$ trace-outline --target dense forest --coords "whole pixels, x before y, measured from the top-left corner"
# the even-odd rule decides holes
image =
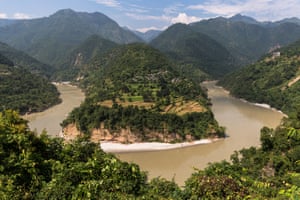
[[[109,40],[105,39],[98,35],[92,35],[71,51],[63,60],[61,65],[58,70],[56,70],[54,74],[52,74],[51,78],[58,81],[73,81],[77,79],[79,75],[79,72],[86,70],[86,65],[92,61],[94,57],[99,57],[104,56],[110,50],[118,45],[118,44]]]
[[[289,46],[274,51],[261,58],[261,60],[253,64],[235,72],[225,77],[219,84],[223,86],[231,92],[235,96],[246,99],[253,102],[268,104],[290,115],[295,115],[295,111],[299,108],[300,84],[299,79],[300,72],[299,68],[300,64],[300,41],[299,41]]]
[[[231,157],[231,162],[224,161],[212,164],[204,170],[197,170],[188,178],[183,187],[179,187],[174,181],[169,181],[158,177],[148,181],[147,173],[140,170],[139,166],[132,163],[122,162],[111,154],[107,154],[100,149],[100,145],[87,141],[84,137],[70,143],[66,143],[60,138],[50,138],[44,133],[37,137],[35,133],[29,130],[27,123],[13,111],[5,111],[0,114],[0,195],[2,199],[176,199],[180,200],[185,199],[264,199],[297,199],[300,195],[300,114],[295,118],[285,119],[281,126],[274,130],[264,127],[261,132],[261,148],[253,147],[236,152]]]
[[[47,78],[51,77],[54,72],[54,68],[41,62],[33,58],[25,53],[10,46],[4,43],[0,42],[0,54],[1,54],[13,62],[15,65],[24,67],[25,69],[34,74],[38,74],[39,75]]]
[[[0,55],[0,111],[8,109],[13,109],[18,111],[22,114],[33,112],[38,112],[50,107],[60,102],[59,93],[54,85],[53,85],[46,79],[38,75],[33,74],[24,68],[23,67],[15,66],[13,62],[1,54]]]
[[[158,51],[144,44],[131,44],[118,47],[112,50],[104,57],[98,56],[79,73],[81,77],[80,86],[85,89],[87,96],[84,104],[72,111],[68,117],[62,124],[64,128],[69,124],[75,124],[80,131],[88,135],[94,129],[100,128],[101,124],[111,132],[119,133],[121,129],[128,128],[142,141],[157,140],[153,138],[149,138],[149,133],[155,132],[167,135],[174,135],[172,142],[183,141],[192,136],[192,139],[200,139],[206,137],[225,137],[224,128],[219,127],[210,109],[206,92],[195,82],[180,74],[176,69],[175,65]]]
[[[234,57],[231,54],[225,47],[207,35],[194,30],[191,26],[183,24],[176,24],[171,26],[151,41],[150,45],[158,49],[165,54],[171,59],[182,65],[181,70],[182,72],[186,72],[187,75],[192,76],[199,82],[203,81],[205,79],[209,76],[214,78],[218,78],[224,76],[224,74],[231,72],[236,69],[237,64]],[[189,66],[192,66],[193,71],[187,71]],[[198,80],[197,80],[195,75],[198,75]],[[202,71],[202,74],[199,74],[199,71]],[[205,77],[203,72],[207,75]]]
[[[68,117],[62,124],[63,128],[72,123],[76,124],[80,131],[88,136],[91,132],[91,130],[100,128],[100,124],[104,124],[104,127],[112,132],[120,133],[120,129],[130,127],[130,129],[140,141],[180,142],[186,140],[188,135],[190,140],[191,140],[215,137],[225,137],[224,128],[218,126],[218,124],[214,118],[212,112],[199,112],[187,113],[183,115],[179,115],[172,113],[166,113],[164,114],[147,109],[134,106],[123,107],[115,103],[112,108],[97,105],[83,104],[78,108],[74,109]],[[152,132],[162,133],[165,137],[165,140],[153,137]],[[172,138],[167,140],[171,134]]]

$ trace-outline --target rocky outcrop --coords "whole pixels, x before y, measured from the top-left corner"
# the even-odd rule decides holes
[[[130,143],[145,142],[153,142],[153,141],[169,143],[179,141],[191,141],[193,140],[192,136],[188,135],[183,139],[180,135],[176,134],[165,134],[157,132],[151,132],[147,133],[143,138],[141,134],[134,134],[129,127],[125,129],[125,128],[121,129],[118,131],[112,132],[105,128],[104,129],[104,124],[101,124],[100,128],[94,129],[91,132],[90,139],[93,143],[94,142],[98,143],[102,141],[106,141],[126,144]],[[78,137],[83,136],[83,132],[82,134],[77,128],[75,124],[70,124],[64,128],[63,131],[63,138],[67,141],[75,140]]]

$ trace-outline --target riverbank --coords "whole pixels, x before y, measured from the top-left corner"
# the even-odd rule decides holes
[[[245,99],[236,97],[230,94],[230,91],[221,86],[217,85],[218,81],[205,81],[201,84],[203,85],[207,84],[207,85],[211,84],[215,85],[215,89],[216,88],[222,89],[224,93],[232,97],[232,98],[236,98],[245,103],[259,107],[266,109],[272,110],[279,113],[283,115],[283,117],[288,117],[288,115],[287,115],[283,112],[282,111],[277,109],[273,107],[268,104],[264,103],[257,103],[249,101]]]
[[[177,149],[199,145],[209,144],[220,141],[225,140],[222,138],[218,138],[220,139],[215,138],[217,139],[203,139],[190,142],[176,143],[169,143],[149,142],[140,143],[124,144],[112,142],[101,142],[100,145],[102,149],[106,152],[113,153],[136,152],[155,151],[159,151]]]
[[[57,88],[60,93],[60,97],[62,101],[61,103],[54,106],[42,112],[34,113],[27,115],[21,116],[25,119],[29,121],[29,125],[30,129],[37,132],[37,134],[41,134],[42,131],[45,130],[49,136],[56,137],[60,137],[62,129],[60,124],[66,117],[74,108],[79,106],[84,100],[85,96],[81,89],[75,86],[68,83],[67,81],[63,83],[53,83]]]

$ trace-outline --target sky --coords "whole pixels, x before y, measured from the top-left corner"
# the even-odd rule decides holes
[[[76,11],[87,12],[101,12],[117,22],[120,26],[143,32],[152,29],[162,30],[175,23],[190,23],[210,18],[219,17],[230,17],[236,14],[240,14],[252,17],[260,21],[277,21],[285,18],[296,17],[300,18],[300,0],[0,0],[0,18],[15,19],[30,19],[34,18],[47,17],[59,10],[69,8]]]

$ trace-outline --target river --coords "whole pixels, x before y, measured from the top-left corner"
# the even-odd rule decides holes
[[[264,126],[275,127],[279,124],[283,114],[273,110],[251,104],[232,97],[226,91],[219,87],[215,86],[215,82],[208,82],[203,85],[208,88],[208,92],[213,104],[212,109],[216,118],[220,125],[226,127],[226,131],[229,137],[225,139],[214,143],[170,150],[147,152],[138,152],[116,153],[117,157],[124,161],[137,163],[143,171],[148,171],[149,178],[161,176],[169,180],[173,178],[178,185],[183,185],[185,180],[191,175],[195,168],[202,169],[207,166],[209,162],[221,161],[225,159],[229,160],[231,154],[236,150],[252,146],[259,146],[260,129]],[[63,84],[57,86],[60,92],[63,103],[58,105],[43,112],[26,116],[26,118],[30,121],[29,125],[32,130],[36,129],[39,134],[45,128],[50,135],[54,136],[58,136],[61,130],[60,124],[62,121],[73,108],[79,106],[84,98],[84,94],[77,88],[73,86]]]
[[[223,88],[215,86],[215,82],[208,82],[203,85],[208,88],[208,94],[211,99],[213,104],[212,109],[215,117],[221,126],[225,126],[228,138],[214,143],[183,148],[173,150],[169,150],[149,152],[140,152],[118,153],[117,156],[122,160],[136,163],[140,166],[142,170],[148,171],[150,178],[161,176],[171,181],[174,177],[174,181],[180,185],[184,185],[184,181],[193,173],[194,168],[201,169],[205,168],[210,162],[228,160],[234,151],[253,146],[260,146],[260,129],[264,126],[275,128],[280,122],[283,116],[281,113],[274,110],[248,103],[232,97]]]
[[[61,132],[61,128],[60,124],[73,109],[74,108],[79,106],[83,101],[85,97],[83,92],[77,87],[67,84],[57,84],[56,86],[61,95],[62,103],[44,111],[45,112],[34,113],[23,117],[29,121],[29,126],[31,130],[36,130],[39,135],[43,130],[47,131],[48,135],[53,136],[59,136]]]

